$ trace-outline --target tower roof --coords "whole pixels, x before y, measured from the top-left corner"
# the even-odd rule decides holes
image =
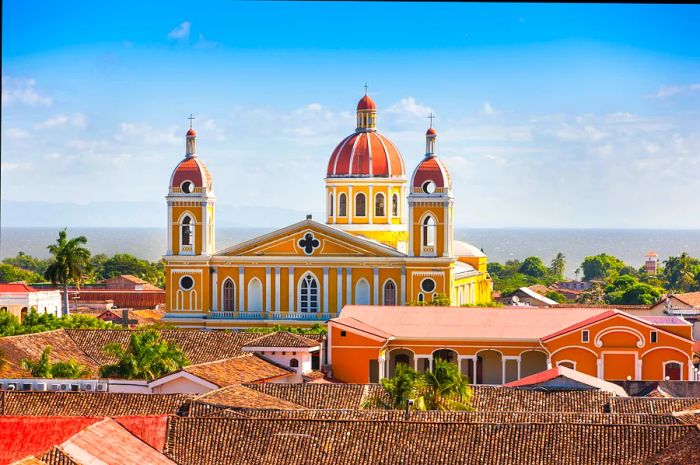
[[[332,153],[327,168],[327,177],[405,177],[405,169],[402,155],[393,143],[389,139],[374,130],[373,132],[355,132],[339,143]]]
[[[357,110],[360,111],[372,110],[376,110],[376,105],[373,99],[368,95],[364,95],[359,101],[357,105]]]
[[[186,134],[187,144],[186,157],[176,167],[171,175],[170,184],[170,188],[181,188],[186,181],[190,181],[194,188],[204,188],[207,190],[212,190],[212,179],[209,171],[203,161],[198,158],[195,153],[196,131],[190,127]]]

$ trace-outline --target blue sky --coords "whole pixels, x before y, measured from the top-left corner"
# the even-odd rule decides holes
[[[398,144],[409,168],[421,159],[426,115],[433,110],[440,133],[439,148],[456,182],[458,226],[613,227],[661,227],[700,228],[700,127],[700,13],[698,5],[592,5],[372,3],[192,2],[41,2],[3,1],[2,200],[11,201],[86,203],[105,201],[162,202],[172,168],[183,155],[188,113],[195,113],[200,155],[213,173],[220,211],[227,205],[275,207],[319,213],[323,207],[323,179],[327,160],[336,143],[354,129],[354,108],[366,81],[379,107],[379,129]],[[134,212],[133,223],[159,227],[159,218]],[[100,225],[100,211],[86,209],[86,215]]]

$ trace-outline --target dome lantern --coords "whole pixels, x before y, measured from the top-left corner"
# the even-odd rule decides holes
[[[426,133],[426,156],[433,156],[436,154],[436,150],[435,146],[436,144],[437,132],[432,126],[432,120],[436,117],[431,113],[428,117],[430,120],[430,126]]]
[[[189,158],[196,157],[196,131],[192,127],[192,121],[194,118],[190,113],[189,121],[190,119],[190,127],[186,134],[186,157]]]
[[[376,131],[376,117],[377,113],[376,109],[376,105],[372,98],[367,94],[367,84],[365,84],[365,94],[358,103],[357,108],[357,132]]]

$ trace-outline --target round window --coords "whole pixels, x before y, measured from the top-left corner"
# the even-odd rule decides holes
[[[435,290],[436,286],[435,281],[431,279],[427,278],[428,279],[424,279],[421,283],[421,288],[424,292],[429,293]]]
[[[188,276],[183,276],[180,280],[180,287],[184,290],[188,290],[192,289],[194,285],[194,281],[192,277]]]
[[[194,189],[194,184],[190,181],[186,181],[182,183],[181,188],[182,192],[183,192],[187,194],[192,193]]]
[[[423,191],[428,194],[431,194],[435,192],[436,188],[436,184],[432,181],[425,181],[422,186]]]

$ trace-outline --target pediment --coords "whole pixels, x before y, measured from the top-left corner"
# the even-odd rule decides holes
[[[404,257],[405,255],[390,247],[345,232],[311,220],[306,220],[284,228],[280,229],[226,249],[216,254],[220,256],[296,256],[319,257]]]

